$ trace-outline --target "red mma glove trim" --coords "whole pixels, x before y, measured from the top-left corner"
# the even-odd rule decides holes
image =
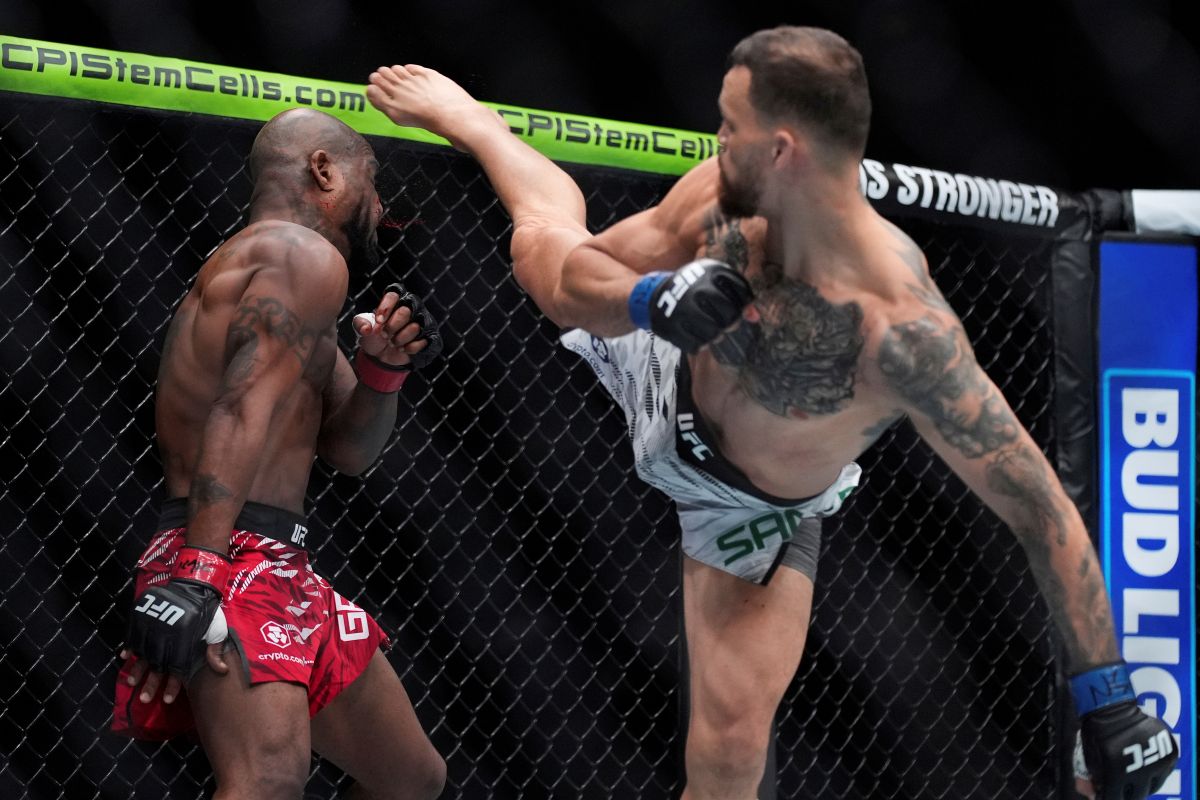
[[[360,382],[375,391],[382,393],[393,393],[399,391],[412,369],[411,365],[389,365],[359,349],[356,353],[353,366]]]
[[[172,580],[179,579],[186,580],[206,585],[223,597],[232,568],[232,562],[228,555],[208,548],[184,544],[180,549],[170,576]]]

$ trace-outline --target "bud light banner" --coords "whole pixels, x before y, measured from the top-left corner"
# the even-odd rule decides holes
[[[1196,715],[1195,510],[1197,322],[1197,253],[1194,245],[1125,240],[1105,240],[1100,247],[1099,307],[1101,503],[1100,546],[1119,643],[1143,710],[1165,720],[1180,744],[1181,756],[1178,767],[1155,798],[1196,798]]]

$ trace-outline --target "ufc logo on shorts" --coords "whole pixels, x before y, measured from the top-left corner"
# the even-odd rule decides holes
[[[367,622],[367,613],[338,594],[335,594],[335,607],[337,615],[339,638],[343,641],[353,641],[366,639],[370,634]]]
[[[1171,733],[1161,729],[1155,736],[1148,739],[1144,745],[1132,745],[1123,749],[1122,753],[1130,757],[1130,762],[1126,769],[1127,773],[1135,772],[1145,766],[1153,764],[1172,751]]]
[[[308,530],[306,526],[296,523],[290,538],[292,542],[300,547],[304,547],[306,537]]]
[[[141,605],[136,607],[135,611],[159,620],[172,627],[184,614],[184,609],[167,601],[156,602],[156,598],[151,594],[146,594]]]
[[[705,444],[694,431],[694,417],[692,413],[681,413],[678,417],[678,425],[684,440],[692,445],[692,453],[698,460],[703,461],[711,454],[711,449]]]
[[[675,309],[678,301],[687,291],[693,285],[705,274],[704,266],[697,263],[691,263],[680,269],[674,277],[671,287],[658,298],[657,305],[664,310],[665,317],[669,318]]]

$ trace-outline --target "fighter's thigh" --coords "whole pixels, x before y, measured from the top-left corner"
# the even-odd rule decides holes
[[[376,650],[364,672],[317,714],[312,721],[312,748],[350,775],[374,797],[435,797],[445,780],[445,765],[423,729],[400,679],[384,655]]]
[[[692,718],[720,729],[737,723],[768,724],[800,663],[811,615],[813,584],[808,577],[793,569],[780,567],[766,586],[754,584],[684,557],[684,610],[688,644]]]
[[[188,683],[188,692],[202,745],[213,767],[223,797],[298,797],[307,778],[311,759],[307,689],[295,683],[275,682],[249,685],[243,663],[238,653],[231,646],[225,655],[230,671],[220,676],[206,666]]]

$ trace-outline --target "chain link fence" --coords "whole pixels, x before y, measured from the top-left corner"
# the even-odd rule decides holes
[[[620,413],[582,361],[556,347],[556,331],[509,277],[509,222],[475,163],[448,150],[379,139],[380,189],[392,222],[380,232],[388,257],[377,275],[355,275],[339,334],[350,345],[349,315],[373,305],[381,288],[398,277],[443,319],[446,355],[404,388],[396,433],[381,462],[362,478],[343,477],[317,465],[309,493],[316,566],[341,592],[374,613],[396,643],[389,656],[450,771],[446,798],[668,798],[682,789],[681,675],[678,529],[667,500],[635,479]],[[139,744],[108,733],[116,658],[130,604],[132,567],[152,531],[163,490],[153,431],[152,392],[165,325],[205,256],[242,224],[251,185],[244,165],[256,124],[0,94],[0,352],[5,374],[0,452],[0,796],[7,798],[197,798],[213,791],[207,763],[194,743]],[[1058,796],[1061,712],[1050,622],[1017,542],[901,423],[862,457],[866,485],[827,527],[806,658],[778,719],[778,795],[782,798],[1048,798]],[[936,280],[962,318],[984,364],[1039,443],[1054,453],[1049,240],[1005,238],[982,230],[898,220],[926,250]],[[591,168],[571,170],[586,192],[593,230],[654,203],[670,184],[664,178]],[[308,797],[334,797],[346,779],[316,760]]]

